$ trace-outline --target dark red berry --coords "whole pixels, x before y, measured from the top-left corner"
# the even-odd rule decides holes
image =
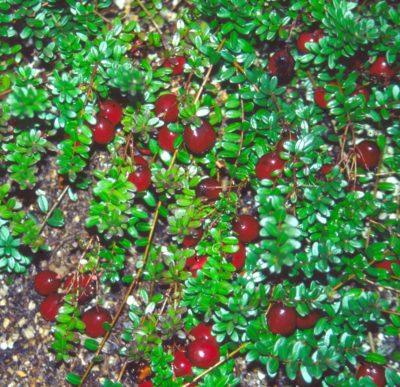
[[[297,42],[297,47],[300,52],[304,54],[304,53],[308,53],[309,51],[306,47],[306,43],[318,43],[318,42],[324,35],[323,36],[323,31],[318,29],[312,32],[302,32],[299,36]]]
[[[237,252],[231,254],[228,260],[229,260],[236,269],[238,271],[242,269],[244,267],[246,259],[246,250],[245,246],[241,243],[240,242],[238,243],[239,249]]]
[[[282,170],[284,166],[285,162],[280,158],[278,153],[273,152],[263,155],[258,161],[256,165],[255,170],[256,175],[260,180],[265,179],[273,179],[272,173],[278,170]]]
[[[174,373],[176,377],[192,376],[192,366],[189,359],[187,357],[185,352],[178,350],[174,353],[173,367]]]
[[[100,106],[99,115],[109,120],[112,124],[116,125],[120,123],[122,116],[122,112],[123,114],[122,108],[120,104],[112,100],[108,100],[100,102]]]
[[[151,155],[151,151],[150,150],[145,148],[138,144],[135,145],[136,150],[145,155]]]
[[[324,164],[321,168],[320,172],[324,175],[330,174],[332,170],[333,166],[332,164]]]
[[[369,170],[377,167],[379,163],[381,155],[379,148],[375,142],[369,140],[365,140],[356,145],[355,149],[357,165],[358,167]]]
[[[220,356],[219,351],[219,346],[212,342],[204,339],[197,339],[189,344],[188,349],[188,357],[192,365],[196,367],[203,368],[209,368],[216,364],[219,360]]]
[[[81,319],[85,324],[85,331],[87,335],[94,338],[101,337],[105,335],[106,331],[104,327],[104,323],[106,322],[110,323],[112,319],[111,315],[107,310],[102,307],[97,305],[97,306],[91,308],[83,313]]]
[[[184,66],[186,62],[186,58],[183,56],[177,56],[166,59],[163,64],[164,67],[171,68],[174,75],[178,75],[182,74],[184,70]]]
[[[382,366],[370,363],[365,363],[360,366],[360,367],[357,372],[357,379],[359,379],[363,377],[369,377],[374,382],[377,387],[383,387],[386,385],[385,370]]]
[[[94,297],[96,290],[96,281],[95,277],[90,274],[73,273],[67,276],[63,285],[63,289],[65,289],[68,294],[77,294],[79,303],[83,304],[89,301]]]
[[[143,165],[137,165],[134,172],[129,175],[128,177],[128,181],[129,181],[135,185],[137,192],[145,191],[146,190],[150,187],[152,174],[149,168]]]
[[[160,130],[158,134],[158,143],[161,149],[171,152],[175,151],[174,142],[176,138],[177,138],[179,134],[171,131],[166,127],[168,126],[163,126]]]
[[[281,138],[277,145],[276,152],[285,152],[286,150],[284,146],[285,144],[286,143],[290,141],[296,142],[298,139],[297,135],[291,133],[287,133]]]
[[[113,123],[107,119],[101,116],[97,116],[97,124],[91,127],[92,132],[92,136],[93,142],[102,145],[104,145],[112,141],[115,135],[115,127]]]
[[[327,94],[324,88],[322,87],[317,87],[314,91],[314,100],[317,105],[321,108],[323,109],[327,109],[328,106],[327,105],[328,102],[326,96],[327,98]]]
[[[240,215],[237,220],[233,224],[233,231],[238,234],[238,238],[240,242],[245,243],[251,242],[259,238],[260,226],[257,219],[252,216],[248,215]]]
[[[211,325],[207,325],[203,323],[200,323],[196,326],[189,332],[191,336],[192,336],[196,339],[202,339],[213,342],[213,343],[217,344],[216,338],[212,335],[212,327]]]
[[[375,268],[377,268],[385,270],[391,275],[393,274],[393,270],[392,265],[395,264],[400,265],[400,260],[384,260],[380,262],[379,262],[374,265]]]
[[[183,241],[182,244],[183,246],[187,248],[196,246],[202,237],[203,235],[203,230],[200,228],[193,230],[190,234],[185,236]]]
[[[369,70],[370,74],[374,76],[378,76],[386,78],[390,78],[396,75],[396,72],[394,68],[389,65],[387,61],[385,56],[379,56],[371,66]]]
[[[267,320],[270,331],[275,334],[279,334],[284,336],[288,336],[292,334],[296,328],[297,316],[295,310],[289,307],[285,306],[281,304],[276,304],[271,307],[268,313]]]
[[[148,167],[148,163],[142,156],[136,155],[134,157],[134,164],[137,165],[141,165],[147,167]]]
[[[154,386],[152,382],[153,381],[145,381],[143,382],[139,384],[138,383],[138,387],[152,387]]]
[[[208,177],[199,182],[199,183],[196,188],[196,192],[197,196],[202,197],[204,197],[210,200],[215,200],[219,198],[219,194],[222,192],[221,183],[218,182],[215,178],[209,177]]]
[[[178,100],[176,94],[165,94],[160,96],[155,103],[155,111],[156,115],[162,119],[165,123],[176,122],[178,119],[179,112],[178,105]]]
[[[54,321],[63,302],[63,295],[59,294],[50,294],[41,302],[40,309],[40,313],[43,318],[48,321]]]
[[[352,96],[361,95],[363,95],[365,99],[366,103],[368,103],[370,94],[369,93],[369,92],[365,87],[358,85],[357,84],[356,89],[352,94]]]
[[[44,296],[54,293],[57,291],[61,284],[61,280],[59,276],[53,271],[49,270],[45,270],[40,272],[35,276],[34,281],[34,287],[37,293]]]
[[[188,125],[185,129],[183,135],[185,144],[189,151],[195,154],[202,154],[206,152],[211,149],[214,145],[217,137],[215,132],[213,128],[207,121],[203,121],[200,127],[192,129]]]
[[[195,256],[187,259],[186,265],[194,278],[198,277],[197,276],[197,271],[201,269],[202,269],[208,258],[207,256],[198,256],[200,257]]]
[[[280,81],[289,81],[293,77],[294,71],[294,63],[295,63],[293,58],[290,54],[287,49],[281,49],[272,55],[268,64],[268,68],[271,73],[272,74],[278,77]]]
[[[313,310],[306,316],[302,317],[299,315],[297,315],[297,319],[296,322],[297,328],[302,329],[308,329],[314,327],[320,318],[321,316],[319,312],[314,310]]]

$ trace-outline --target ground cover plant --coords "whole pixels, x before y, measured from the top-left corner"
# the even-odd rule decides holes
[[[0,272],[11,283],[21,275],[42,300],[37,310],[52,330],[47,349],[65,373],[66,382],[73,385],[206,386],[264,385],[369,386],[399,386],[400,271],[399,186],[400,147],[399,100],[400,7],[396,1],[293,0],[289,1],[229,0],[149,1],[1,0],[0,5],[0,184]],[[50,268],[58,247],[49,236],[54,235],[63,243],[77,242],[75,250],[62,258],[63,272]],[[63,236],[76,215],[81,221],[71,240]],[[112,351],[120,359],[112,372],[105,372]],[[49,177],[55,182],[50,191],[46,185]]]

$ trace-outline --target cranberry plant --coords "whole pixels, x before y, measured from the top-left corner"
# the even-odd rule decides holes
[[[283,379],[288,384],[336,386],[400,385],[398,346],[393,345],[400,329],[399,285],[400,269],[399,199],[400,135],[399,121],[400,95],[398,71],[400,10],[394,1],[361,2],[302,0],[265,2],[255,0],[125,1],[121,9],[110,1],[6,0],[0,4],[0,97],[0,173],[0,271],[27,272],[33,255],[49,249],[43,232],[46,227],[65,227],[67,219],[57,206],[64,200],[77,201],[77,192],[84,191],[91,201],[82,230],[87,229],[88,240],[81,240],[79,264],[65,280],[49,272],[35,278],[35,289],[46,298],[39,312],[54,325],[51,348],[58,360],[68,363],[78,350],[95,352],[83,375],[71,368],[66,380],[77,386],[86,383],[96,363],[108,362],[102,349],[112,334],[120,338],[120,373],[101,379],[104,386],[122,386],[133,363],[135,381],[141,386],[240,385],[235,363],[264,369],[266,386]],[[42,166],[54,159],[60,182],[57,200],[51,204],[40,186]],[[101,305],[114,285],[121,286],[120,302],[116,310],[108,311]],[[38,216],[31,214],[20,199],[21,191],[35,197]],[[125,315],[130,324],[118,324]]]

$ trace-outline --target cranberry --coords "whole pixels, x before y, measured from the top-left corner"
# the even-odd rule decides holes
[[[40,306],[40,313],[43,318],[48,321],[54,321],[62,304],[63,296],[60,294],[50,294],[43,300]]]
[[[368,103],[370,94],[369,93],[369,92],[365,87],[358,85],[357,84],[356,89],[352,94],[352,96],[361,95],[363,95],[365,99],[366,103]]]
[[[240,242],[245,243],[251,242],[255,240],[259,237],[260,226],[257,219],[252,216],[248,215],[240,215],[233,225],[233,230],[238,234],[238,238]]]
[[[296,142],[298,139],[297,135],[290,133],[286,134],[285,134],[278,143],[277,146],[276,151],[279,152],[285,152],[284,144],[289,141],[291,141]]]
[[[306,43],[318,43],[319,41],[324,35],[322,30],[319,29],[312,32],[302,32],[299,36],[298,40],[297,41],[297,47],[300,52],[304,54],[304,53],[308,53],[310,51],[305,47]]]
[[[306,316],[302,317],[299,315],[297,315],[296,324],[298,329],[308,329],[314,327],[321,316],[319,312],[314,310],[313,310]]]
[[[355,150],[356,156],[357,166],[368,170],[373,169],[377,167],[379,163],[381,154],[379,149],[376,143],[372,141],[368,140],[364,140],[355,146]]]
[[[360,367],[357,372],[357,379],[359,379],[363,377],[369,377],[374,382],[377,387],[384,387],[386,384],[385,374],[385,370],[382,366],[370,363],[365,363],[360,366]]]
[[[68,294],[78,294],[78,302],[82,304],[88,302],[94,297],[95,293],[95,288],[96,280],[91,274],[85,274],[75,273],[67,276],[64,283],[63,288],[66,290]]]
[[[202,237],[203,235],[203,230],[200,228],[193,230],[191,234],[185,236],[183,242],[182,241],[183,246],[187,248],[196,246]]]
[[[179,112],[178,107],[178,100],[176,94],[165,94],[160,96],[155,103],[155,111],[156,115],[160,117],[165,123],[176,122],[178,119]]]
[[[255,170],[256,175],[260,180],[265,179],[273,179],[272,174],[275,171],[283,169],[285,162],[280,158],[278,153],[272,152],[274,153],[268,153],[261,157],[258,161],[256,165]]]
[[[186,58],[183,56],[176,56],[167,59],[164,61],[163,66],[167,68],[171,68],[174,75],[178,75],[182,74],[184,70],[184,66],[186,62]]]
[[[138,144],[135,145],[136,150],[145,155],[151,155],[151,151],[150,150],[145,148]]]
[[[321,167],[320,172],[324,175],[326,175],[331,173],[333,168],[333,165],[331,164],[325,164]]]
[[[392,265],[395,264],[400,265],[400,260],[396,260],[392,261],[388,260],[384,260],[380,262],[379,262],[374,265],[375,268],[383,269],[387,271],[388,273],[392,275],[393,273]]]
[[[34,287],[37,293],[43,296],[46,296],[53,293],[57,291],[61,284],[61,280],[58,275],[53,271],[49,270],[45,270],[40,272],[35,276],[34,281]]]
[[[105,118],[101,116],[97,116],[97,124],[91,127],[92,133],[92,137],[94,142],[101,145],[104,145],[112,141],[115,135],[115,128],[112,122]]]
[[[175,151],[174,142],[176,138],[177,138],[179,134],[171,131],[165,126],[163,126],[160,130],[158,134],[158,143],[161,149],[171,152]]]
[[[192,336],[196,339],[202,339],[213,342],[215,344],[217,344],[216,338],[212,335],[212,327],[211,325],[207,325],[201,322],[196,326],[189,332],[191,336]]]
[[[212,342],[204,339],[198,339],[189,344],[188,349],[188,355],[189,359],[193,366],[201,368],[209,368],[216,364],[219,360],[220,356],[219,351],[219,346]]]
[[[122,108],[120,104],[112,100],[107,100],[100,103],[100,108],[99,115],[109,120],[112,124],[116,125],[119,124],[122,118]]]
[[[279,334],[284,336],[288,336],[292,334],[296,328],[297,315],[294,309],[285,306],[281,304],[276,304],[271,307],[268,313],[267,320],[270,331],[275,334]]]
[[[208,258],[207,256],[203,256],[195,257],[197,256],[189,258],[187,259],[186,265],[194,278],[198,277],[197,276],[197,271],[201,269],[202,269]]]
[[[138,387],[152,387],[154,386],[152,382],[153,381],[145,381],[143,382],[139,384],[138,383]]]
[[[137,165],[134,172],[129,175],[128,177],[128,181],[129,181],[135,185],[136,187],[137,192],[139,192],[147,190],[151,184],[151,172],[149,168],[145,166],[141,165]]]
[[[327,101],[326,97],[327,95],[325,89],[322,87],[317,87],[314,91],[314,100],[317,105],[321,108],[323,109],[327,109]]]
[[[111,315],[107,310],[100,306],[96,306],[91,308],[83,313],[81,319],[85,324],[85,331],[88,336],[95,338],[100,337],[105,335],[106,331],[103,325],[106,322],[110,323],[112,319]]]
[[[268,64],[268,68],[271,73],[276,76],[282,81],[286,81],[290,80],[293,76],[294,72],[294,63],[295,63],[293,58],[290,54],[287,49],[281,49],[273,54]]]
[[[208,177],[199,182],[199,183],[196,188],[196,192],[197,196],[202,197],[204,197],[211,200],[215,200],[219,198],[219,195],[222,191],[221,185],[215,178],[209,177]]]
[[[134,164],[137,165],[141,165],[147,167],[148,167],[148,163],[142,156],[136,155],[135,155],[133,159],[134,159]]]
[[[228,260],[229,260],[236,269],[238,271],[242,269],[244,267],[246,259],[246,250],[245,246],[241,243],[239,241],[238,246],[239,244],[239,250],[236,252],[231,254]]]
[[[214,145],[216,141],[216,134],[213,128],[207,121],[203,121],[200,127],[193,129],[186,127],[183,134],[184,140],[186,146],[192,153],[197,154],[201,154],[211,149]]]
[[[188,358],[187,357],[185,352],[177,350],[174,354],[173,367],[175,376],[178,377],[191,376],[192,374],[192,366]]]
[[[396,73],[395,69],[388,64],[385,56],[379,56],[371,66],[369,70],[370,74],[374,76],[379,76],[387,78],[390,78],[396,75]]]

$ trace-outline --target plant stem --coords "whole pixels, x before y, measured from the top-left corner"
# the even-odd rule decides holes
[[[161,40],[162,43],[165,49],[167,48],[164,42],[163,35],[163,34],[161,30],[151,14],[144,4],[141,0],[136,0],[139,5],[149,18],[154,27],[160,36]]]

